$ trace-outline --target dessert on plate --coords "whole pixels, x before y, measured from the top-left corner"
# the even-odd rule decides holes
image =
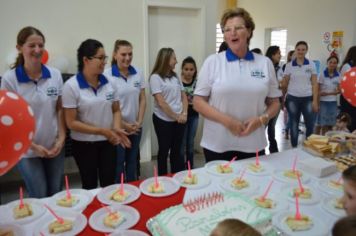
[[[163,193],[164,191],[164,187],[162,183],[160,182],[158,182],[158,186],[157,187],[154,181],[153,183],[151,183],[148,187],[148,192],[151,193]]]
[[[104,218],[104,220],[103,222],[105,226],[112,228],[117,228],[120,224],[124,222],[125,219],[123,215],[116,211],[117,212],[112,212],[107,214]]]
[[[299,197],[303,199],[310,199],[312,196],[311,190],[307,188],[303,188],[303,192],[299,187],[295,188],[293,190],[293,196],[294,198],[297,194],[298,196]]]
[[[192,185],[197,184],[198,180],[197,175],[195,174],[191,174],[191,176],[190,176],[187,174],[184,178],[183,183],[185,184]]]
[[[328,186],[334,189],[341,190],[343,189],[343,184],[338,181],[332,180],[331,179],[328,183]]]
[[[252,171],[253,172],[257,172],[255,173],[259,172],[262,172],[264,169],[261,164],[257,165],[255,163],[251,163],[248,165],[248,169]]]
[[[336,198],[334,201],[334,207],[337,209],[344,209],[344,207],[343,203],[342,198]]]
[[[236,178],[232,180],[231,185],[233,187],[239,190],[244,189],[242,188],[246,188],[250,185],[249,184],[246,180],[238,178]]]
[[[110,197],[110,199],[118,202],[122,202],[126,200],[129,197],[130,193],[125,191],[124,190],[122,195],[120,191],[121,190],[116,190]]]
[[[302,214],[301,219],[296,219],[296,217],[294,216],[288,216],[285,221],[289,228],[293,231],[302,231],[310,229],[312,227],[313,223],[310,217],[306,216],[307,215],[303,215]]]
[[[80,200],[76,197],[72,195],[70,197],[64,196],[64,197],[57,200],[57,205],[64,207],[72,207],[78,203],[79,201]]]
[[[228,173],[232,173],[232,171],[233,171],[231,166],[229,165],[224,164],[220,164],[216,166],[216,171],[219,173],[223,173],[221,174]]]
[[[272,199],[268,198],[266,198],[258,197],[254,199],[257,206],[258,205],[260,207],[270,209],[275,207],[275,204]]]
[[[20,204],[16,205],[13,209],[14,218],[17,219],[24,218],[33,215],[33,211],[31,205],[28,203],[24,203],[21,207]]]
[[[73,221],[67,219],[63,219],[63,222],[58,222],[60,221],[56,220],[53,222],[48,226],[49,230],[49,232],[53,234],[57,234],[65,232],[72,230],[73,226]]]
[[[284,172],[284,176],[289,177],[287,178],[297,179],[298,177],[299,174],[299,177],[302,177],[303,174],[301,174],[303,173],[297,170],[287,170],[285,171]]]

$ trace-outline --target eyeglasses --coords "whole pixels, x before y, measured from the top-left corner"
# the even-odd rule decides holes
[[[103,62],[107,62],[108,58],[108,56],[99,56],[101,57],[95,56],[91,56],[93,57],[89,57],[89,59],[97,59]]]
[[[227,33],[240,31],[246,29],[246,26],[244,25],[238,25],[236,26],[231,26],[223,28],[223,33]]]

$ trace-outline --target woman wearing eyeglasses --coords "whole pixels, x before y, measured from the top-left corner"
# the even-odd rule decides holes
[[[120,102],[120,108],[122,115],[122,126],[126,131],[131,142],[131,148],[125,148],[119,144],[117,147],[117,170],[116,179],[119,180],[119,175],[124,172],[125,176],[125,180],[128,182],[137,180],[137,158],[142,131],[141,130],[143,120],[146,106],[145,89],[145,83],[144,78],[141,72],[131,65],[133,55],[131,43],[125,40],[116,40],[114,47],[112,62],[110,67],[106,69],[104,74],[112,78],[113,83],[116,87]]]
[[[92,39],[88,39],[81,43],[77,51],[78,67],[78,73],[66,82],[63,89],[63,104],[65,115],[65,120],[67,125],[71,131],[71,137],[73,141],[72,149],[73,155],[79,169],[82,182],[83,189],[92,189],[97,187],[98,178],[101,186],[102,187],[114,184],[116,171],[116,145],[130,146],[130,142],[121,128],[121,116],[120,111],[119,98],[111,82],[102,74],[106,63],[107,59],[103,46],[99,41]]]
[[[214,160],[229,160],[236,156],[240,159],[256,156],[256,149],[260,154],[264,154],[264,149],[267,144],[264,128],[268,121],[276,115],[280,107],[278,99],[281,95],[272,63],[267,57],[249,51],[249,44],[255,25],[249,13],[241,8],[227,10],[222,16],[221,25],[228,48],[225,52],[209,56],[205,61],[200,71],[193,101],[194,107],[205,119],[201,144],[207,162]]]

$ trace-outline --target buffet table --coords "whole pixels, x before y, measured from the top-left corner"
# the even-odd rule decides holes
[[[190,189],[180,188],[178,192],[170,196],[157,198],[147,196],[143,194],[135,201],[127,205],[136,208],[140,214],[140,219],[138,223],[131,228],[149,233],[146,224],[147,220],[158,214],[164,209],[176,205],[207,193],[227,190],[221,185],[224,177],[209,173],[206,168],[199,168],[194,170],[195,173],[202,173],[209,176],[210,181],[208,185],[203,188],[197,189]],[[291,168],[294,159],[297,154],[298,162],[315,157],[298,148],[282,152],[260,157],[261,163],[267,163],[273,170],[270,175],[253,175],[247,172],[245,176],[250,182],[258,185],[255,191],[245,195],[256,196],[264,192],[268,184],[273,180],[273,185],[270,192],[272,196],[282,197],[284,189],[293,185],[279,180],[275,176],[276,171],[282,171]],[[316,190],[320,198],[314,204],[303,204],[300,206],[301,213],[311,214],[315,217],[323,221],[324,225],[327,227],[326,231],[329,232],[337,219],[341,217],[335,214],[330,213],[323,208],[324,198],[332,196],[341,196],[342,193],[334,195],[320,190],[322,190],[318,184],[324,179],[338,179],[340,175],[339,171],[322,179],[310,175],[310,179],[306,185],[311,187]],[[86,208],[83,213],[88,219],[93,212],[102,207],[102,205],[98,200],[96,196],[93,201]],[[105,235],[93,230],[88,224],[85,228],[79,235],[87,236],[96,235]],[[37,222],[33,222],[23,225],[26,235],[32,235]],[[295,212],[295,202],[285,200],[285,205],[282,211]],[[253,159],[235,161],[234,165],[240,169],[238,176],[247,162],[255,161]],[[138,187],[142,181],[137,181],[129,183]],[[90,190],[95,196],[100,190],[100,189]],[[49,199],[41,199],[44,203]],[[303,235],[309,235],[306,231]],[[0,221],[1,224],[1,216]]]

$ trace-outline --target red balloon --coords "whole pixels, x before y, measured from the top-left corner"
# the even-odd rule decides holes
[[[344,74],[344,76],[341,80],[340,84],[341,92],[344,98],[351,104],[355,107],[356,107],[356,67],[354,67],[352,68]]]
[[[27,151],[31,144],[35,129],[35,121],[33,112],[31,108],[23,98],[17,94],[6,90],[0,90],[0,161],[0,177],[6,173],[19,161],[21,156]]]
[[[45,49],[42,55],[42,59],[41,60],[42,64],[46,64],[48,62],[49,56],[48,51]]]

